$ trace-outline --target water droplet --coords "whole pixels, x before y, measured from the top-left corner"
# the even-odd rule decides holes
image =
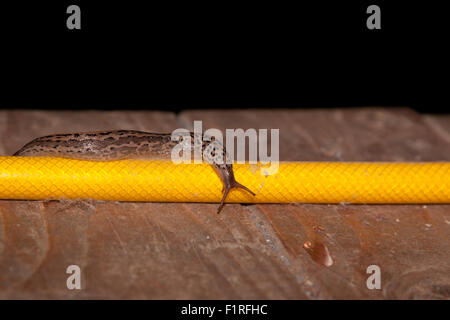
[[[332,266],[334,262],[331,256],[327,247],[323,243],[316,241],[312,242],[308,240],[303,245],[303,247],[309,254],[314,261],[324,266],[328,267]]]

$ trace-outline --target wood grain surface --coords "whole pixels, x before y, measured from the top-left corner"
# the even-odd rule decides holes
[[[450,299],[450,205],[363,205],[267,204],[249,205],[227,204],[220,215],[215,214],[217,204],[133,203],[104,202],[92,200],[72,201],[0,201],[0,299],[333,299]],[[450,161],[450,116],[420,115],[408,109],[357,108],[333,110],[234,110],[185,111],[178,114],[151,111],[60,111],[0,110],[0,155],[10,155],[31,139],[48,134],[81,131],[116,129],[131,129],[167,133],[179,127],[192,128],[194,120],[203,120],[203,128],[280,128],[280,160],[341,161]],[[79,265],[82,273],[82,290],[67,290],[68,265]],[[377,264],[381,270],[381,290],[368,290],[366,268]]]

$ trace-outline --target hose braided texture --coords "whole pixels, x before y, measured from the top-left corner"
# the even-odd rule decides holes
[[[170,161],[125,160],[102,162],[56,158],[34,157],[0,157],[0,199],[74,199],[89,198],[101,200],[170,202],[219,202],[221,198],[222,182],[209,164],[175,164]],[[256,193],[255,197],[242,190],[234,189],[230,192],[226,202],[254,203],[287,203],[291,202],[322,203],[450,203],[450,162],[413,163],[325,162],[279,162],[278,173],[271,175],[263,174],[269,166],[244,164],[233,164],[236,180]]]

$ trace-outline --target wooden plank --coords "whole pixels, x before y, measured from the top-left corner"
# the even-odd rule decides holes
[[[228,204],[220,215],[215,214],[216,204],[125,203],[93,201],[4,201],[0,202],[0,298],[193,299],[316,299],[450,298],[450,239],[450,205],[315,205],[311,204],[269,205],[250,205]],[[176,116],[172,113],[136,111],[130,112],[108,112],[0,111],[0,120],[3,130],[0,137],[0,151],[7,156],[34,137],[57,132],[84,131],[122,128],[162,132],[169,132],[178,127],[191,127],[194,120],[203,120],[203,128],[280,128],[281,160],[382,161],[450,161],[448,142],[441,131],[432,128],[429,120],[407,109],[390,110],[363,108],[335,110],[298,110],[186,111]],[[82,290],[68,290],[66,286],[66,267],[73,264],[80,266],[82,271]],[[382,272],[382,290],[368,290],[366,267],[373,264],[379,265]]]
[[[448,143],[450,143],[450,115],[442,115],[438,116],[434,115],[425,115],[423,120],[427,123],[431,130],[432,130],[443,140]]]
[[[202,110],[181,112],[178,118],[181,125],[188,128],[192,128],[194,120],[202,120],[204,131],[208,128],[217,128],[221,130],[228,128],[280,129],[280,159],[286,161],[427,161],[450,160],[450,148],[442,148],[445,141],[432,130],[417,113],[405,108],[388,109],[374,108],[350,108],[348,109],[326,110],[260,110],[242,111],[236,110],[230,111]]]

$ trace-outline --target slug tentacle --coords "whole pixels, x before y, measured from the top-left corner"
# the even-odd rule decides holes
[[[226,184],[223,190],[223,196],[220,204],[217,210],[217,214],[219,214],[225,204],[224,202],[229,192],[232,188],[240,188],[248,192],[254,196],[256,196],[255,193],[254,193],[249,189],[235,180],[230,184]]]
[[[226,197],[228,196],[230,190],[234,188],[239,188],[244,190],[255,196],[255,193],[248,188],[236,181],[234,176],[234,172],[231,164],[215,164],[214,167],[216,171],[221,179],[223,184],[223,188],[222,190],[223,194],[221,202],[217,210],[218,215],[225,204]]]

